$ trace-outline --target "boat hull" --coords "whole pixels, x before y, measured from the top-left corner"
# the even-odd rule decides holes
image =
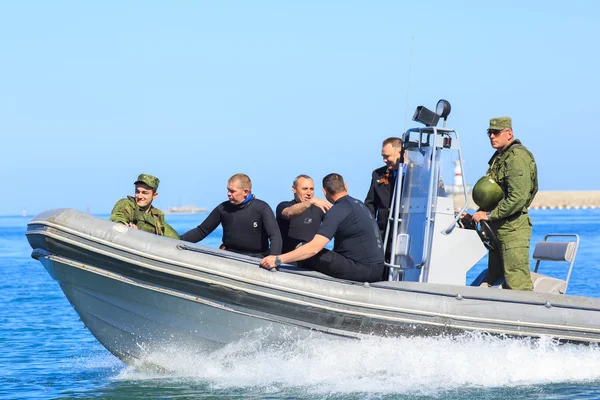
[[[454,334],[472,331],[484,331],[494,334],[531,337],[548,336],[560,340],[580,342],[600,342],[600,303],[598,299],[459,286],[405,282],[384,282],[377,284],[365,284],[334,279],[317,273],[284,266],[278,273],[259,268],[258,260],[137,231],[72,210],[57,210],[41,214],[29,223],[27,236],[36,257],[57,281],[86,326],[105,347],[126,362],[141,359],[153,352],[162,352],[167,348],[208,349],[239,341],[252,334],[266,335],[274,341],[317,334],[326,334],[358,339],[366,335],[399,336]]]
[[[128,362],[145,359],[149,355],[175,348],[179,350],[186,349],[190,351],[214,349],[228,343],[242,340],[250,333],[270,336],[274,341],[294,337],[305,337],[311,334],[311,329],[298,329],[294,326],[254,315],[249,313],[162,287],[142,283],[92,267],[74,263],[54,256],[46,256],[39,259],[49,273],[57,282],[85,325],[101,344],[116,356]]]

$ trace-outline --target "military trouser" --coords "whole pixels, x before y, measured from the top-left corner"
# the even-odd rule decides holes
[[[530,217],[526,214],[521,214],[514,218],[510,218],[504,221],[497,221],[491,225],[497,236],[501,248],[489,252],[487,280],[489,284],[493,284],[504,275],[506,285],[509,289],[532,291],[533,287],[530,270],[529,252],[531,233],[532,231]]]

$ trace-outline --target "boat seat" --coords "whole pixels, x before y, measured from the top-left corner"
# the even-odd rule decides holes
[[[533,255],[534,260],[561,261],[571,261],[574,257],[576,250],[576,242],[555,242],[543,241],[537,243]]]
[[[579,237],[575,234],[549,234],[545,236],[543,241],[537,242],[533,254],[533,258],[536,262],[534,269],[531,273],[531,277],[535,293],[565,294],[567,289],[575,258],[579,244]],[[561,262],[570,262],[565,280],[538,273],[539,268],[542,261]],[[472,282],[471,286],[480,286],[485,279],[487,274],[487,268]],[[504,284],[504,278],[503,276],[490,287],[501,289]],[[550,238],[570,238],[575,239],[570,241],[561,241],[547,240]]]
[[[551,277],[533,272],[531,272],[531,277],[534,289],[534,292],[541,293],[561,294],[565,294],[567,285],[567,281],[556,278]]]
[[[564,294],[566,290],[566,281],[541,274],[533,272],[530,272],[534,290],[534,292],[543,293]],[[476,280],[475,284],[472,286],[481,286],[488,270],[484,270]],[[504,276],[502,277],[492,285],[491,288],[502,289],[505,282]]]
[[[579,244],[579,236],[575,234],[549,234],[545,236],[543,241],[537,242],[534,250],[533,257],[536,262],[535,268],[531,274],[535,292],[565,294],[567,289]],[[538,273],[541,261],[564,262],[569,262],[569,267],[565,281],[560,279],[544,275]],[[575,241],[549,241],[548,238],[571,238]]]

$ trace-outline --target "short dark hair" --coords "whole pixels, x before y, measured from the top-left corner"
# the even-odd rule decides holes
[[[396,148],[403,148],[403,143],[401,139],[397,137],[389,137],[383,141],[382,146],[383,147],[389,144],[393,147]]]
[[[293,187],[297,187],[298,182],[301,178],[313,180],[312,179],[310,176],[304,174],[300,174],[294,179],[293,183]]]
[[[329,195],[334,195],[341,192],[345,190],[345,184],[343,178],[340,174],[335,173],[331,173],[323,178],[323,187]]]
[[[404,164],[404,159],[405,147],[403,142],[401,138],[395,137],[389,137],[382,142],[382,147],[384,147],[389,144],[390,145],[394,148],[400,148],[400,158],[399,162]]]

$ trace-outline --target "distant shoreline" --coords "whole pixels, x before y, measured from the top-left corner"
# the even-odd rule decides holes
[[[600,191],[539,191],[536,195],[532,203],[529,208],[532,209],[593,209],[600,208]],[[464,203],[461,194],[454,197],[455,207],[460,208]],[[474,208],[474,203],[469,193],[469,208]]]
[[[600,209],[600,191],[539,191],[534,200],[529,208],[538,210],[555,209]],[[465,204],[461,195],[454,195],[454,204],[455,208],[460,208]],[[180,215],[197,214],[205,213],[206,209],[200,208],[198,212],[182,212],[166,213],[170,215]],[[27,214],[25,216],[17,214],[0,214],[0,217],[22,217],[31,218],[38,213]],[[469,209],[477,209],[474,203],[469,193]],[[110,213],[100,213],[95,215],[110,215]]]

